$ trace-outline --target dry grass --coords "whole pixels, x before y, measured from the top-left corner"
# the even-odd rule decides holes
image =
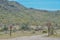
[[[7,38],[13,38],[17,37],[28,36],[39,35],[42,33],[39,31],[33,32],[35,31],[20,31],[16,32],[15,33],[13,32],[11,36],[8,34],[3,34],[5,33],[0,34],[0,39]]]

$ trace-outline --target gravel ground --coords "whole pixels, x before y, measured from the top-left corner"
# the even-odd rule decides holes
[[[35,36],[30,36],[18,37],[10,39],[0,39],[1,40],[60,40],[60,38],[53,38],[47,37],[43,37],[43,35],[39,35]]]

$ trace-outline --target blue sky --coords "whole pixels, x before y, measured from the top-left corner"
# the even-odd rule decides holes
[[[29,8],[42,9],[42,10],[60,10],[60,0],[13,0],[13,1],[16,1],[19,2],[21,4]],[[12,1],[12,0],[11,0]]]

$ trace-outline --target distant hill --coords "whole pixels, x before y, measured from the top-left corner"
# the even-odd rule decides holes
[[[29,23],[31,25],[42,25],[49,20],[53,22],[59,23],[60,25],[60,10],[56,11],[50,11],[44,10],[40,10],[32,8],[27,8],[23,6],[24,5],[17,3],[19,2],[5,0],[0,0],[0,25],[1,23],[4,24],[16,24]]]

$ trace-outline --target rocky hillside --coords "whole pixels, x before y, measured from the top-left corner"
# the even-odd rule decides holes
[[[24,5],[17,3],[19,2],[5,0],[0,0],[0,25],[1,23],[4,24],[16,24],[29,23],[31,25],[42,25],[49,20],[53,22],[59,23],[60,25],[60,11],[58,10],[59,11],[54,11],[40,10],[32,8],[27,8],[23,6]]]

